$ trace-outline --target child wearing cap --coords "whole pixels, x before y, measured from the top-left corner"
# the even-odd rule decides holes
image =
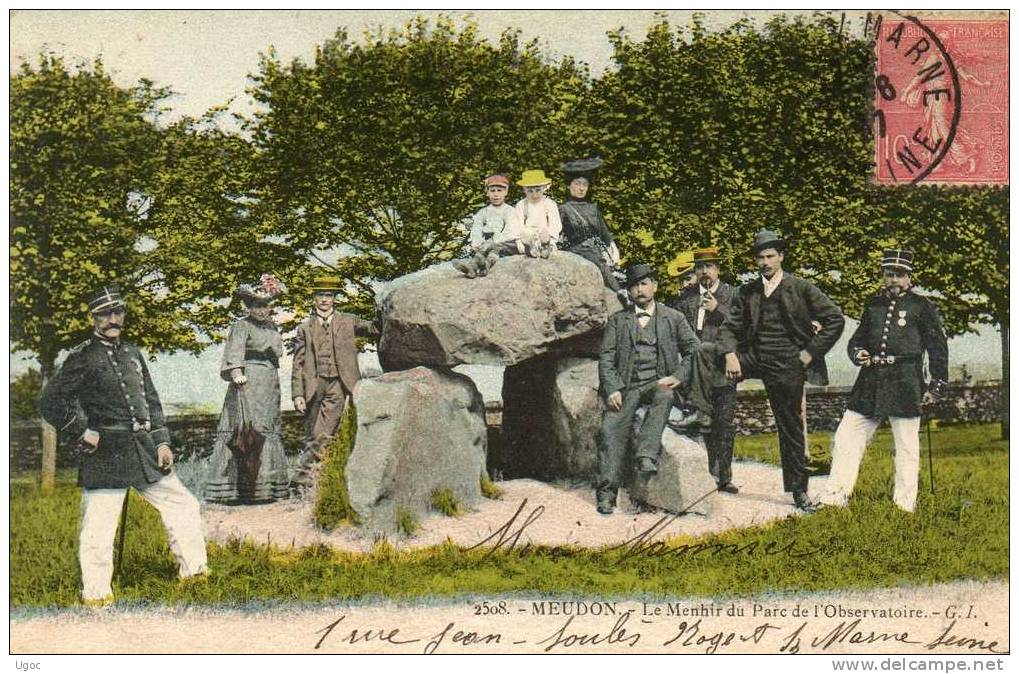
[[[556,247],[562,231],[562,224],[557,203],[545,195],[552,181],[546,177],[543,170],[526,170],[517,184],[525,189],[525,198],[517,203],[515,208],[522,225],[523,233],[520,239],[519,253],[547,259]]]
[[[494,174],[487,177],[484,182],[488,204],[474,215],[470,236],[470,244],[473,254],[470,259],[453,261],[453,266],[470,278],[485,276],[500,256],[518,253],[518,239],[522,233],[520,221],[514,208],[505,202],[509,186],[509,178],[501,174]]]

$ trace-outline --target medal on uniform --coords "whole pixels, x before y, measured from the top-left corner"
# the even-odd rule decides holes
[[[899,313],[899,318],[897,322],[898,325],[903,327],[907,324],[905,319],[907,312],[906,310],[901,310],[897,313]]]

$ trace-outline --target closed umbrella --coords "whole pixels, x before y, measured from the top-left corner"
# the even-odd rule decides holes
[[[238,397],[240,416],[227,445],[234,457],[237,468],[237,485],[239,498],[243,501],[252,501],[255,497],[255,490],[261,462],[261,455],[266,436],[254,428],[243,387],[241,388]]]

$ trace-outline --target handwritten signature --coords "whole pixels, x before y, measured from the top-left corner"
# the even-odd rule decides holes
[[[758,541],[743,543],[703,543],[671,545],[661,540],[654,540],[674,523],[684,513],[664,515],[644,530],[618,545],[607,548],[609,552],[616,551],[622,553],[613,561],[618,564],[634,557],[679,557],[706,554],[714,556],[723,555],[785,555],[792,558],[808,557],[827,551],[826,547],[803,547],[797,539],[782,542],[772,541],[762,544]],[[524,514],[528,501],[524,498],[512,516],[488,536],[465,550],[485,549],[485,559],[499,552],[525,554],[541,552],[545,556],[568,556],[579,553],[574,549],[562,546],[538,547],[529,542],[518,548],[525,531],[545,514],[545,506],[539,504]],[[833,537],[829,543],[836,543]]]
[[[405,650],[405,646],[420,645],[421,653],[449,652],[450,648],[481,647],[484,653],[493,645],[520,646],[529,643],[542,652],[570,650],[574,652],[609,644],[631,649],[643,641],[652,644],[652,650],[694,649],[710,655],[729,649],[739,653],[741,644],[759,644],[773,639],[779,653],[846,651],[848,646],[898,643],[912,645],[931,651],[948,649],[1004,655],[1008,650],[997,642],[957,633],[958,621],[954,620],[934,638],[927,640],[909,631],[884,631],[873,629],[861,619],[844,621],[820,634],[805,620],[790,631],[787,626],[764,622],[747,629],[720,628],[700,618],[694,621],[683,620],[671,627],[665,627],[666,638],[661,639],[662,630],[657,630],[654,641],[634,620],[635,611],[631,610],[617,616],[610,624],[606,619],[578,628],[576,616],[569,616],[551,631],[537,639],[516,638],[503,632],[468,629],[450,621],[434,634],[419,636],[407,634],[402,627],[390,625],[369,628],[351,627],[346,613],[314,633],[319,636],[313,647],[317,651],[327,642],[343,645],[373,644],[383,649]],[[642,619],[642,624],[655,622]]]

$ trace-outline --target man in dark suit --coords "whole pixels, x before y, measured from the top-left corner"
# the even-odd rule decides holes
[[[920,447],[919,434],[922,406],[946,393],[948,373],[948,352],[947,339],[938,310],[929,299],[915,293],[912,288],[913,252],[901,249],[886,249],[882,261],[883,290],[869,299],[858,327],[848,344],[849,358],[861,369],[833,441],[833,459],[827,494],[821,498],[826,503],[844,507],[855,485],[861,459],[867,445],[883,418],[888,417],[894,440],[894,460],[895,470],[893,500],[900,509],[913,513],[918,491]],[[929,385],[924,382],[923,361],[925,352],[929,358],[931,381]]]
[[[41,393],[40,410],[44,419],[58,429],[78,436],[79,460],[78,484],[83,488],[78,551],[82,578],[82,599],[87,606],[104,606],[112,602],[113,544],[119,516],[128,488],[132,487],[161,513],[182,578],[206,575],[207,558],[198,502],[172,471],[173,455],[162,408],[141,351],[133,344],[120,338],[127,310],[117,286],[103,287],[88,298],[94,332],[87,340],[71,350],[63,364]],[[84,413],[84,419],[77,416],[79,407]]]
[[[322,448],[337,433],[347,397],[351,395],[360,378],[357,356],[356,336],[373,337],[379,333],[373,324],[350,314],[334,311],[336,293],[342,288],[342,278],[331,276],[315,278],[313,289],[314,311],[298,326],[292,368],[291,393],[295,409],[304,415],[306,435],[305,446],[292,485],[294,492],[300,492],[310,486],[314,470],[320,460]]]
[[[682,289],[670,305],[682,313],[701,342],[697,357],[703,368],[699,376],[707,379],[710,390],[710,431],[706,439],[709,461],[709,471],[716,481],[719,491],[736,494],[739,490],[731,481],[731,468],[735,430],[733,422],[736,406],[736,382],[726,378],[717,358],[717,336],[732,303],[735,289],[720,279],[720,261],[718,248],[710,247],[693,251],[694,269],[697,279],[696,285]],[[695,371],[690,368],[691,382]]]
[[[643,405],[649,406],[636,440],[634,453],[639,473],[656,473],[662,435],[673,401],[674,391],[681,383],[683,357],[691,355],[700,344],[683,315],[670,307],[654,302],[657,282],[654,270],[648,264],[635,264],[626,271],[627,291],[634,306],[615,313],[608,320],[602,342],[599,363],[600,389],[608,408],[603,418],[599,448],[599,468],[596,492],[598,513],[609,514],[613,512],[619,487],[623,480],[628,447],[637,410]]]
[[[838,340],[844,328],[844,319],[840,309],[813,284],[783,271],[786,243],[774,231],[762,230],[755,235],[754,252],[761,276],[741,287],[718,334],[719,353],[724,354],[725,375],[735,381],[744,378],[759,378],[763,381],[777,425],[785,491],[792,492],[796,507],[811,513],[816,507],[807,494],[809,476],[805,451],[805,432],[801,405],[806,380],[815,385],[827,385],[828,379],[824,356]],[[814,322],[822,327],[815,332]]]

